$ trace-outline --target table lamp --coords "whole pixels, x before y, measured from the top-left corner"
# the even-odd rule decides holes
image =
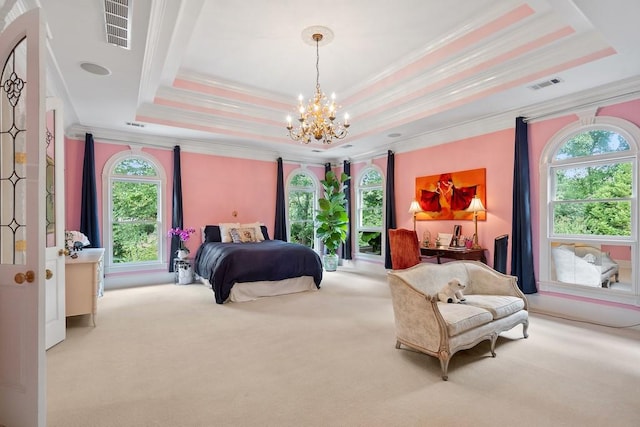
[[[475,195],[466,211],[473,212],[473,215],[475,231],[473,238],[473,242],[472,249],[481,249],[481,247],[478,243],[478,239],[477,220],[478,212],[482,211],[486,211],[479,197]]]
[[[413,216],[413,229],[415,232],[416,228],[416,217],[417,213],[422,212],[423,212],[419,204],[415,199],[411,203],[410,207],[408,212],[412,214]]]

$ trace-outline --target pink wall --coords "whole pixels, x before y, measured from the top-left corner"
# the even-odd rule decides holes
[[[511,234],[512,190],[513,172],[514,130],[509,129],[406,153],[395,154],[395,182],[397,227],[413,229],[413,217],[408,212],[410,204],[415,198],[415,181],[417,177],[481,168],[486,168],[486,199],[487,219],[478,221],[478,239],[481,246],[487,249],[486,254],[488,263],[492,266],[493,256],[493,242],[495,237],[504,234]],[[473,220],[432,220],[417,222],[416,229],[421,240],[426,229],[435,237],[438,232],[451,233],[455,224],[462,225],[462,234],[471,237],[474,232]]]
[[[184,227],[195,227],[198,232],[187,242],[187,246],[194,254],[201,239],[200,228],[205,225],[223,222],[263,222],[267,227],[272,238],[275,219],[275,204],[277,173],[277,166],[276,162],[250,160],[182,152],[181,157]],[[80,226],[81,185],[84,148],[84,141],[71,139],[66,139],[65,155],[66,167],[65,174],[66,196],[66,230],[77,230]],[[104,236],[102,212],[102,175],[105,164],[113,155],[130,148],[124,145],[106,143],[96,140],[95,147],[96,181],[101,236]],[[143,152],[152,155],[163,166],[166,176],[166,207],[165,215],[170,226],[172,200],[173,150],[144,148]],[[301,165],[285,162],[283,166],[285,182],[290,173]],[[320,179],[324,177],[324,168],[320,166],[310,166],[306,168]]]
[[[493,239],[502,234],[511,234],[514,129],[505,130],[405,153],[395,154],[395,178],[397,227],[412,228],[412,216],[407,212],[410,202],[415,198],[415,177],[486,167],[487,220],[478,222],[479,244],[487,249],[487,260],[491,266],[493,258]],[[200,225],[231,221],[246,222],[260,221],[267,225],[272,237],[275,212],[276,162],[247,160],[182,152],[184,225],[196,227],[198,235],[188,242],[189,249],[196,250],[200,237]],[[563,127],[578,119],[575,115],[561,117],[529,124],[529,142],[533,245],[536,270],[538,263],[540,213],[539,208],[539,165],[542,152],[549,139]],[[80,220],[80,195],[84,141],[66,139],[66,192],[67,208],[66,219],[67,229],[78,229]],[[96,141],[95,149],[99,208],[102,213],[102,170],[106,161],[114,154],[129,147]],[[602,108],[597,114],[623,118],[640,126],[640,99]],[[463,235],[473,235],[473,221],[417,221],[417,231],[421,239],[423,231],[428,229],[433,236],[440,232],[451,232],[454,224],[461,224]],[[171,179],[173,171],[171,150],[143,149],[156,157],[164,168],[167,175],[166,197],[168,201],[166,216],[170,218],[172,186]],[[353,186],[367,162],[352,163]],[[285,161],[284,166],[285,183],[290,173],[301,165]],[[372,160],[386,175],[386,155]],[[324,167],[310,165],[310,170],[321,180],[324,175]],[[231,214],[234,210],[239,214],[235,219]],[[333,169],[338,172],[343,168],[339,165]]]

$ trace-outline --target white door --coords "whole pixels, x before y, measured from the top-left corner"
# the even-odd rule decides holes
[[[0,35],[0,123],[0,426],[45,426],[46,410],[45,389],[44,292],[45,276],[45,209],[44,186],[45,182],[44,113],[44,41],[43,22],[38,8],[17,17]]]
[[[46,152],[46,217],[45,226],[46,240],[45,301],[45,345],[47,349],[64,340],[66,335],[65,298],[65,278],[64,233],[65,212],[64,207],[64,138],[62,128],[62,105],[58,99],[47,98],[46,105],[46,127],[44,144]]]

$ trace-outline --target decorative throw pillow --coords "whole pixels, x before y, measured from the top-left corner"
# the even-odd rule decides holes
[[[227,243],[233,242],[230,234],[230,230],[233,228],[240,228],[240,223],[220,223],[219,225],[220,229],[221,241]]]
[[[229,232],[230,235],[233,243],[242,243],[242,241],[240,235],[240,234],[237,228],[231,228]]]
[[[232,228],[230,231],[230,235],[234,243],[257,242],[256,237],[255,229],[248,227],[242,227],[240,228]]]
[[[221,242],[222,240],[219,226],[215,225],[207,225],[202,227],[201,226],[202,238],[202,243],[209,242]]]
[[[253,228],[255,231],[255,237],[258,242],[265,240],[265,238],[262,232],[261,226],[261,222],[256,222],[252,223],[241,224],[239,228]]]

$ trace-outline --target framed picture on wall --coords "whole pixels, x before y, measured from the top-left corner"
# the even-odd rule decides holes
[[[443,173],[437,175],[425,176],[416,178],[416,192],[415,196],[423,212],[417,213],[416,220],[473,220],[473,212],[466,211],[473,197],[477,195],[486,208],[486,168]],[[486,220],[486,212],[478,212],[478,220]]]

